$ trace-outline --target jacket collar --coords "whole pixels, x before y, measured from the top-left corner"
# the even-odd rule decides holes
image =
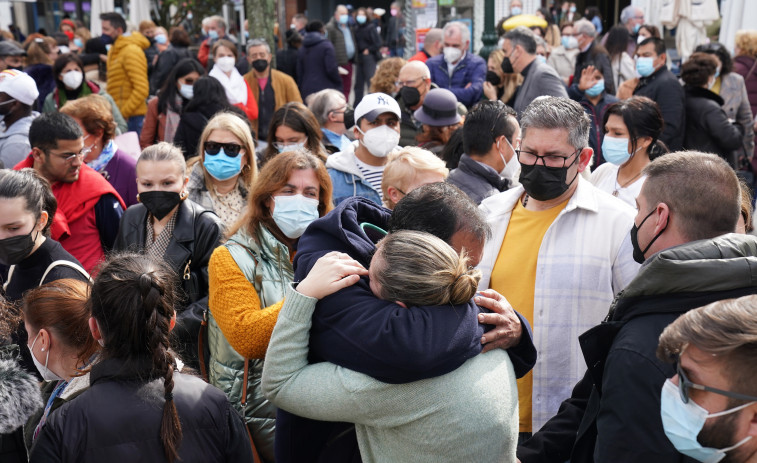
[[[686,85],[685,87],[686,97],[698,97],[707,99],[711,100],[715,102],[720,106],[724,105],[724,101],[722,97],[708,89],[701,87],[697,87]]]
[[[609,318],[613,320],[629,319],[642,313],[653,311],[666,311],[681,312],[680,306],[662,308],[658,307],[647,307],[640,310],[636,302],[673,294],[695,294],[732,291],[741,288],[755,288],[757,284],[757,237],[738,234],[727,234],[715,238],[691,242],[663,250],[650,257],[640,269],[638,274],[616,298],[611,307]]]
[[[481,178],[499,191],[503,191],[508,186],[509,181],[500,177],[498,172],[497,172],[491,167],[476,161],[466,154],[462,154],[458,167],[461,171],[465,172],[473,176]]]

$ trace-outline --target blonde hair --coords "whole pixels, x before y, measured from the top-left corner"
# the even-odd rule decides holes
[[[241,175],[243,179],[245,187],[250,190],[258,172],[257,167],[254,142],[251,135],[250,129],[246,122],[239,116],[233,113],[227,112],[220,112],[215,115],[207,124],[201,135],[198,145],[198,155],[187,161],[187,166],[192,166],[199,161],[204,162],[204,145],[214,130],[225,130],[233,134],[241,143],[245,151],[247,158],[247,163],[242,168]],[[212,178],[203,167],[206,186],[212,186]],[[208,188],[209,191],[214,192],[214,188]]]
[[[445,178],[449,175],[449,170],[441,159],[429,151],[418,147],[408,146],[395,153],[391,153],[384,168],[381,187],[385,201],[390,209],[394,207],[394,202],[390,200],[387,192],[390,185],[407,193],[407,188],[417,176],[426,173],[437,173]]]
[[[161,162],[166,161],[175,163],[179,168],[183,177],[186,177],[186,173],[187,167],[184,158],[182,150],[173,144],[166,142],[162,142],[149,146],[143,150],[138,159],[137,164],[144,161]]]
[[[740,49],[740,54],[743,55],[753,57],[757,57],[757,30],[751,29],[747,30],[738,30],[735,37],[735,46]]]
[[[378,243],[372,266],[379,265],[373,268],[373,276],[380,287],[378,297],[387,300],[402,302],[409,306],[427,306],[431,305],[462,304],[470,300],[476,292],[481,275],[480,270],[468,267],[468,257],[464,250],[459,254],[448,244],[436,236],[424,232],[405,230],[401,230],[388,235]]]
[[[75,36],[79,36],[82,40],[83,44],[86,45],[86,42],[90,40],[91,38],[91,34],[89,30],[85,27],[78,27],[75,31]]]
[[[674,361],[689,345],[693,345],[704,352],[720,358],[725,367],[723,371],[729,379],[733,392],[754,395],[757,391],[757,384],[754,380],[757,355],[757,319],[754,315],[757,304],[757,296],[751,295],[736,299],[722,300],[687,312],[666,327],[660,337],[657,352],[658,358],[664,361]]]
[[[375,93],[379,92],[388,94],[390,95],[397,91],[395,83],[397,81],[401,68],[408,62],[403,59],[404,58],[394,57],[381,60],[374,75],[370,80],[370,93]]]

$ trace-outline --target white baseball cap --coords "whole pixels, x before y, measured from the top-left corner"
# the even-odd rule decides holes
[[[354,111],[354,118],[356,122],[365,117],[368,121],[372,122],[381,114],[389,112],[394,114],[401,119],[401,113],[399,105],[395,99],[384,93],[373,93],[364,96]]]
[[[0,73],[0,92],[5,93],[14,99],[26,105],[32,106],[39,95],[36,83],[32,77],[25,73],[17,70],[6,69]]]

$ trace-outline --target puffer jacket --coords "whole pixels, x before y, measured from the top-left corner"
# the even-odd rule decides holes
[[[140,33],[135,31],[128,35],[119,36],[116,40],[108,54],[107,65],[108,72],[107,81],[107,91],[114,99],[124,118],[143,115],[147,114],[147,107],[146,100],[149,94],[149,84],[147,70],[147,60],[143,51],[150,46],[149,40]]]
[[[722,108],[724,101],[720,96],[705,88],[685,86],[686,97],[685,104],[686,116],[683,146],[686,149],[713,153],[718,155],[728,162],[732,167],[736,168],[736,161],[733,155],[735,150],[743,145],[743,126],[731,123]]]
[[[231,347],[211,313],[220,309],[214,306],[211,297],[208,336],[210,359],[208,371],[210,383],[222,390],[227,396],[234,408],[241,413],[247,423],[258,451],[265,462],[274,462],[274,439],[276,407],[263,396],[261,391],[262,359],[246,359],[241,356]],[[294,273],[287,246],[279,241],[263,226],[259,227],[255,238],[242,231],[235,233],[224,246],[228,249],[234,260],[254,287],[259,297],[262,308],[270,306],[283,299],[287,287],[294,279]],[[246,386],[244,382],[246,361],[248,365],[248,377]],[[242,396],[245,389],[247,396]]]

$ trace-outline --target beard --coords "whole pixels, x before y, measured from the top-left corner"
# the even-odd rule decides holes
[[[737,419],[740,414],[739,412],[718,417],[709,424],[705,424],[699,434],[697,440],[705,447],[720,449],[730,447],[739,441],[735,439]],[[739,457],[739,448],[727,452],[725,457],[719,463],[738,463],[744,460]],[[729,402],[729,406],[735,406]]]

